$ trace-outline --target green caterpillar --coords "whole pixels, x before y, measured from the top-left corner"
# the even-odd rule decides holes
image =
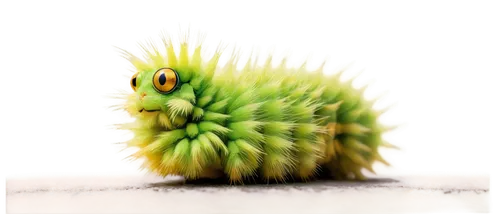
[[[163,46],[143,46],[145,61],[128,52],[122,50],[125,57],[132,63],[136,70],[130,81],[133,93],[125,95],[125,103],[121,107],[136,119],[131,123],[121,124],[120,128],[132,131],[134,136],[125,146],[139,149],[131,158],[145,158],[143,167],[161,176],[180,175],[188,180],[224,178],[231,183],[243,183],[249,181],[307,181],[321,176],[336,179],[365,179],[362,168],[374,172],[372,165],[376,161],[389,165],[378,152],[380,146],[394,147],[382,140],[381,134],[390,129],[378,123],[377,119],[383,111],[373,111],[374,100],[368,101],[363,98],[364,88],[357,90],[352,87],[352,81],[343,82],[339,80],[340,74],[329,76],[323,74],[323,66],[314,71],[307,71],[304,66],[293,68],[285,67],[286,59],[278,66],[272,66],[270,56],[262,67],[249,59],[243,69],[236,69],[238,57],[235,53],[222,68],[217,65],[222,52],[219,47],[208,60],[201,59],[202,42],[197,44],[192,54],[188,53],[188,43],[186,37],[181,41],[177,54],[171,40],[163,37]]]

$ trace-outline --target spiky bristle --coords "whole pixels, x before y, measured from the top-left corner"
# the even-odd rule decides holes
[[[237,69],[236,64],[240,56],[235,50],[225,66],[217,66],[222,53],[220,48],[206,62],[201,54],[203,45],[199,39],[193,54],[189,54],[189,38],[185,35],[181,40],[178,54],[174,49],[171,38],[162,37],[163,47],[155,46],[152,42],[142,45],[144,60],[122,50],[123,54],[137,70],[135,92],[124,97],[125,103],[114,107],[126,109],[137,121],[120,127],[132,131],[135,136],[125,145],[140,148],[132,157],[145,158],[144,167],[160,175],[181,175],[189,179],[226,176],[231,183],[245,182],[250,178],[267,181],[308,180],[318,176],[328,176],[339,179],[364,179],[362,168],[374,173],[372,165],[376,160],[388,165],[378,152],[379,147],[398,148],[382,140],[381,134],[391,129],[378,123],[377,119],[386,110],[378,111],[372,109],[373,102],[365,100],[363,96],[364,88],[357,90],[352,87],[352,79],[346,82],[340,81],[340,75],[327,76],[323,74],[323,64],[312,72],[306,70],[305,64],[297,68],[288,68],[283,64],[272,67],[270,56],[262,67],[249,59],[242,70]],[[154,75],[157,70],[166,67],[174,69],[179,86],[172,92],[159,94],[156,84],[168,81]]]

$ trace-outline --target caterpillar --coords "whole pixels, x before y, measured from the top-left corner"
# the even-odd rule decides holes
[[[142,168],[161,176],[180,175],[187,180],[208,179],[224,179],[231,184],[258,181],[276,182],[299,181],[305,182],[322,177],[341,180],[348,179],[361,180],[366,179],[362,169],[375,173],[372,166],[377,161],[389,166],[379,153],[379,147],[398,148],[382,140],[382,134],[392,128],[378,123],[378,118],[384,111],[374,110],[373,105],[376,100],[368,100],[363,97],[365,88],[355,89],[351,81],[340,81],[340,72],[334,75],[324,75],[324,64],[315,70],[309,70],[304,66],[290,68],[286,66],[287,58],[283,59],[281,64],[272,66],[272,55],[260,66],[250,58],[242,70],[236,67],[239,57],[236,53],[221,67],[218,62],[223,51],[220,45],[210,58],[202,58],[203,42],[198,42],[190,53],[187,37],[182,38],[176,50],[170,37],[162,36],[162,45],[141,45],[144,55],[142,59],[120,48],[123,57],[133,65],[134,71],[129,83],[133,92],[124,94],[123,99],[124,103],[118,107],[134,118],[134,122],[119,124],[118,128],[133,132],[133,137],[123,144],[128,148],[136,148],[137,152],[131,155],[132,159],[145,159]]]

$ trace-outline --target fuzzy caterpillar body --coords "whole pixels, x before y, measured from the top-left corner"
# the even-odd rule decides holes
[[[120,128],[132,131],[134,136],[125,146],[139,149],[132,157],[145,159],[143,167],[160,175],[180,175],[189,180],[204,178],[227,178],[231,183],[258,180],[268,181],[307,180],[320,176],[338,179],[364,179],[363,168],[373,172],[372,165],[376,160],[388,165],[378,152],[379,147],[391,144],[384,143],[381,136],[387,129],[376,120],[381,113],[372,109],[373,102],[363,99],[363,89],[357,90],[352,87],[351,82],[340,82],[340,75],[327,76],[323,74],[323,66],[314,71],[307,71],[304,66],[297,68],[285,67],[286,59],[280,66],[271,66],[271,56],[263,66],[258,66],[250,59],[241,71],[236,68],[237,56],[233,55],[224,66],[218,67],[221,52],[219,48],[207,61],[201,58],[201,43],[197,44],[193,54],[188,53],[188,42],[182,40],[177,54],[170,40],[163,38],[163,46],[143,46],[146,55],[143,60],[123,50],[124,55],[136,69],[130,83],[135,92],[125,96],[125,104],[121,107],[136,119],[133,123],[120,124]]]

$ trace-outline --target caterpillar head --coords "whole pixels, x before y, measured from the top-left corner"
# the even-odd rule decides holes
[[[172,129],[176,126],[182,126],[187,119],[192,116],[196,99],[195,91],[191,84],[187,81],[186,77],[182,78],[181,74],[183,70],[177,71],[178,70],[170,67],[164,67],[157,69],[153,69],[137,72],[131,77],[130,84],[134,92],[129,98],[127,109],[129,113],[143,120],[150,120],[152,124],[156,120],[164,120],[162,121],[156,121],[166,125],[167,129]]]
[[[199,120],[203,114],[202,109],[196,107],[197,96],[210,85],[211,78],[220,55],[218,51],[211,60],[206,64],[202,64],[201,55],[201,45],[198,46],[190,57],[187,52],[187,43],[181,43],[179,56],[176,56],[171,44],[166,44],[166,55],[160,54],[156,47],[152,46],[152,51],[144,48],[146,55],[146,60],[143,60],[125,51],[126,57],[135,67],[136,73],[131,76],[130,81],[130,85],[133,91],[127,98],[125,109],[134,117],[151,127],[156,126],[160,126],[168,130],[183,128],[189,120]]]

